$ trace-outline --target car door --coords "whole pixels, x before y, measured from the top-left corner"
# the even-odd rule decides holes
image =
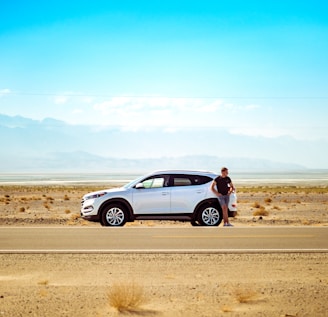
[[[169,175],[157,175],[148,178],[137,184],[133,190],[133,208],[135,214],[165,214],[170,213],[170,197],[171,189],[167,186]]]
[[[204,185],[198,183],[197,179],[195,175],[182,175],[173,175],[171,182],[171,213],[179,214],[182,213],[192,213],[196,205],[205,197],[206,189]]]

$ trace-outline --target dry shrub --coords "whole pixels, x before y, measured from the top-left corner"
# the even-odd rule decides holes
[[[68,209],[66,209],[65,212],[66,214],[70,214],[72,212]]]
[[[114,284],[111,288],[108,294],[109,305],[116,309],[122,313],[132,313],[141,311],[141,306],[145,304],[147,301],[144,291],[143,287],[135,283],[122,283],[118,284]]]
[[[11,201],[11,199],[9,195],[5,195],[5,198],[3,198],[2,197],[1,202],[3,202],[8,205]]]
[[[70,199],[66,194],[64,197],[65,202],[66,201],[70,200]]]
[[[261,208],[261,206],[258,202],[254,202],[254,204],[252,206],[255,208]]]
[[[66,221],[66,224],[70,226],[79,225],[84,225],[83,222],[84,221],[88,223],[89,225],[89,221],[83,220],[82,219],[79,214],[71,214],[70,218]]]
[[[236,300],[240,303],[249,303],[258,300],[258,294],[255,290],[249,289],[236,289],[234,293]]]
[[[273,206],[273,209],[277,210],[281,210],[282,209],[278,206]]]
[[[232,312],[233,312],[233,309],[230,307],[226,305],[225,305],[221,307],[221,311],[225,313]]]
[[[265,203],[269,204],[273,201],[272,200],[271,198],[267,198],[263,201],[265,201]]]
[[[49,204],[45,203],[43,204],[45,208],[49,210],[50,208]]]
[[[270,213],[266,210],[265,209],[265,208],[261,206],[260,208],[253,212],[253,216],[268,216],[269,214]]]
[[[19,211],[21,212],[25,212],[25,208],[24,207],[20,207]]]
[[[80,215],[78,214],[72,214],[70,219],[73,221],[75,221],[79,219],[80,217]]]
[[[38,282],[38,286],[39,285],[47,286],[49,283],[49,281],[47,280],[41,280]]]

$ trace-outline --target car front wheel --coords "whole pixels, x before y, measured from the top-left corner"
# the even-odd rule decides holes
[[[220,212],[216,207],[212,206],[206,206],[202,208],[201,208],[198,214],[198,221],[201,225],[206,226],[217,226],[221,223],[222,219],[222,216]]]
[[[112,204],[108,206],[107,206],[102,213],[102,219],[101,224],[104,226],[122,226],[126,223],[127,219],[126,213],[124,209],[121,205]]]

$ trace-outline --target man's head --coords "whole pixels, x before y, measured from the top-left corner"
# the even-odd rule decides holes
[[[223,176],[227,176],[228,174],[228,168],[226,167],[222,167],[221,170],[221,175]]]

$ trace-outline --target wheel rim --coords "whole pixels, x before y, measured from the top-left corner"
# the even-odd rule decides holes
[[[202,214],[202,220],[205,225],[215,225],[220,219],[220,215],[218,211],[218,210],[213,207],[209,207],[205,209]]]
[[[114,207],[110,209],[109,209],[106,214],[106,221],[107,221],[109,225],[116,226],[117,226],[121,225],[124,221],[125,216],[123,211],[120,208]]]

